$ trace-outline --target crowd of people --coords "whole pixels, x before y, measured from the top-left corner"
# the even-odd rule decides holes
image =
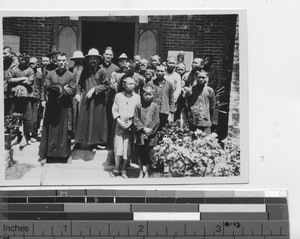
[[[11,47],[7,46],[3,48],[4,74],[4,107],[5,115],[16,113],[21,113],[23,117],[22,122],[23,136],[19,144],[20,150],[33,143],[40,142],[38,159],[42,165],[53,159],[63,162],[71,163],[71,150],[89,150],[93,153],[100,149],[112,150],[115,159],[111,163],[115,165],[112,176],[118,176],[127,177],[126,166],[138,164],[140,169],[140,177],[148,177],[153,149],[157,142],[157,134],[168,122],[179,121],[181,126],[188,124],[192,131],[199,129],[208,134],[216,130],[218,122],[218,116],[216,108],[216,92],[218,84],[218,74],[211,66],[213,60],[212,56],[197,57],[193,59],[191,72],[186,72],[186,65],[174,56],[169,56],[164,62],[159,55],[154,55],[148,60],[136,55],[131,61],[124,52],[118,58],[118,66],[112,62],[114,55],[112,47],[106,47],[101,55],[97,49],[91,48],[85,56],[81,51],[75,51],[70,59],[65,53],[61,52],[54,46],[48,54],[43,55],[40,59],[30,56],[26,53],[16,55]],[[68,61],[73,61],[73,66],[68,68]]]

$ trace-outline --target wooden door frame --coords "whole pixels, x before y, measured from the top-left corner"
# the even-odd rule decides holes
[[[59,31],[59,26],[63,25],[64,26],[71,26],[69,27],[75,26],[78,28],[77,32],[75,31],[77,38],[77,42],[76,49],[81,51],[82,47],[81,48],[82,36],[82,24],[81,20],[72,20],[56,18],[55,20],[54,18],[54,44],[57,48],[58,47],[59,35],[60,29]]]
[[[80,36],[82,39],[82,31],[81,33],[82,27],[82,21],[87,21],[85,22],[91,21],[104,22],[108,22],[127,23],[133,23],[135,24],[134,41],[134,49],[133,54],[138,51],[136,43],[137,29],[138,29],[137,27],[139,23],[139,17],[137,16],[102,16],[98,17],[92,16],[85,16],[83,17],[79,17],[80,25]],[[80,48],[82,48],[81,46],[80,44]]]
[[[137,55],[139,51],[139,37],[140,37],[139,33],[139,29],[141,28],[145,29],[145,31],[149,30],[153,30],[154,29],[158,30],[157,40],[158,42],[157,41],[158,50],[157,48],[158,53],[157,53],[160,57],[162,48],[161,33],[161,23],[136,23],[135,26],[135,40],[134,51],[134,55]]]
[[[161,23],[139,23],[139,21],[138,16],[131,16],[133,17],[128,16],[124,17],[125,16],[119,16],[111,17],[113,16],[109,16],[107,17],[81,17],[80,16],[78,20],[74,20],[64,19],[58,18],[54,19],[54,45],[58,47],[59,33],[59,25],[70,26],[74,26],[78,27],[77,42],[77,47],[76,45],[77,50],[82,50],[82,21],[95,21],[120,22],[135,23],[134,50],[134,55],[137,55],[139,50],[139,30],[142,26],[145,30],[151,30],[156,29],[158,30],[157,41],[158,51],[157,55],[161,55],[162,48],[161,33]]]
[[[82,21],[90,21],[107,22],[115,22],[132,23],[138,23],[139,21],[139,17],[137,16],[104,16],[98,17],[92,16],[90,17],[87,16],[83,17],[79,17],[79,20]]]

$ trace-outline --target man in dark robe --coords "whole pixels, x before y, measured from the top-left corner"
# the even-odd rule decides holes
[[[113,141],[111,132],[112,130],[113,122],[114,120],[112,116],[112,108],[114,100],[116,94],[116,90],[110,87],[109,87],[105,94],[106,94],[106,105],[107,125],[107,129],[108,133],[107,140],[107,144],[106,148],[111,150],[112,145],[112,141]],[[110,81],[112,73],[115,72],[119,71],[119,67],[112,63],[112,60],[114,56],[113,51],[111,47],[106,47],[103,54],[104,60],[103,64],[101,64],[101,68],[105,71],[106,79],[105,81],[107,81],[109,86],[110,86]]]
[[[107,143],[107,123],[105,101],[105,91],[109,88],[107,78],[106,78],[104,69],[100,68],[99,63],[102,57],[99,53],[98,50],[93,48],[89,52],[85,57],[87,61],[88,66],[84,68],[78,85],[77,91],[76,98],[80,98],[80,113],[77,126],[77,132],[76,132],[74,149],[78,149],[84,144],[89,146],[89,148],[92,152],[96,152],[98,145],[103,145]]]
[[[73,73],[67,70],[67,57],[65,53],[59,53],[57,56],[57,60],[58,68],[52,71],[49,71],[44,82],[44,91],[41,99],[46,102],[46,108],[42,131],[42,136],[39,151],[39,160],[43,166],[49,159],[54,159],[59,161],[71,163],[71,143],[72,121],[72,101],[75,94],[75,87],[76,81]]]

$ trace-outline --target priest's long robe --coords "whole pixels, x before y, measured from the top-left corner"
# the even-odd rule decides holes
[[[57,69],[49,72],[46,77],[44,85],[46,96],[43,94],[42,98],[46,97],[47,99],[44,121],[42,130],[41,145],[40,143],[39,154],[40,158],[46,158],[50,157],[59,158],[68,158],[71,154],[71,143],[72,121],[72,101],[75,94],[75,89],[76,81],[73,73],[67,70],[61,72]]]
[[[94,73],[84,71],[81,76],[81,80],[84,84],[78,84],[78,90],[81,94],[80,111],[75,139],[75,143],[91,145],[106,144],[107,142],[107,128],[106,105],[106,96],[105,92],[109,89],[107,77],[104,70],[101,68]],[[87,94],[93,87],[95,90],[91,98],[86,97]]]

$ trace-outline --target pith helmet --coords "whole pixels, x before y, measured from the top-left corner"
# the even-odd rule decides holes
[[[127,55],[124,53],[122,53],[119,57],[118,59],[128,59]]]
[[[94,48],[92,48],[92,50],[91,48],[86,56],[85,54],[85,58],[89,57],[90,56],[96,56],[102,59],[103,57],[100,55],[98,50]]]
[[[70,60],[79,59],[84,59],[83,53],[80,51],[76,51],[72,54],[74,55],[70,58]]]

